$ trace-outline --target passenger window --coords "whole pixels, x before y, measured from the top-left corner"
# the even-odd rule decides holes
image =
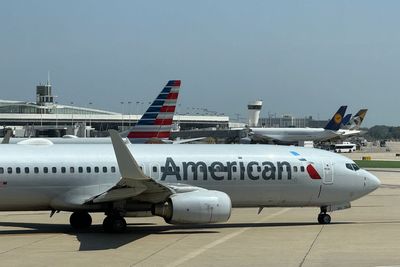
[[[235,166],[232,167],[233,172],[237,172],[237,167]]]
[[[261,172],[261,166],[257,166],[257,171],[260,172]]]
[[[3,174],[4,172],[4,168],[2,167],[0,167],[0,174]]]
[[[152,170],[153,168],[153,172],[157,172],[157,167],[155,166],[153,166]]]
[[[19,174],[21,173],[21,168],[19,167],[16,168],[16,173]]]
[[[116,172],[116,169],[113,165],[111,168],[111,172],[114,173]]]
[[[94,167],[94,169],[95,173],[99,173],[99,167]]]
[[[91,167],[87,167],[87,169],[86,167],[87,173],[91,173]]]
[[[83,167],[78,167],[78,171],[79,173],[83,173]]]
[[[294,166],[293,169],[294,172],[298,172],[298,167],[296,166]]]
[[[52,173],[57,173],[57,168],[56,167],[52,167]]]
[[[74,167],[70,167],[70,173],[74,173],[75,171]]]
[[[165,171],[165,167],[161,167],[161,172],[164,172]],[[193,166],[192,169],[194,168]]]
[[[352,164],[350,163],[346,163],[346,168],[353,171],[354,170]]]
[[[38,167],[34,167],[34,173],[37,173],[35,174],[39,173],[39,168]]]
[[[13,168],[9,167],[7,169],[8,174],[12,174],[12,169]]]
[[[25,173],[28,174],[29,174],[29,167],[25,167]]]
[[[300,168],[301,172],[304,172],[305,170],[304,166],[301,166]]]
[[[103,167],[103,173],[107,173],[107,167]]]
[[[48,173],[48,167],[44,167],[43,170],[44,173]]]
[[[61,173],[66,173],[66,168],[65,167],[61,167]]]
[[[356,164],[352,164],[354,170],[357,171],[361,168]]]

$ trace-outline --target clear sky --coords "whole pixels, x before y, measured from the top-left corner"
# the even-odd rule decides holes
[[[310,115],[324,119],[330,117],[339,105],[347,104],[352,113],[363,107],[370,108],[366,120],[366,127],[377,124],[400,125],[399,99],[400,69],[400,1],[231,1],[100,1],[15,0],[2,2],[0,9],[0,99],[15,100],[34,100],[36,83],[47,80],[47,71],[50,70],[52,83],[59,102],[85,106],[91,101],[95,107],[121,112],[121,101],[151,101],[168,79],[182,79],[180,102],[184,113],[188,107],[202,107],[235,117],[234,113],[247,114],[246,106],[249,100],[264,99],[263,116],[269,113],[292,114],[299,117]],[[136,106],[132,104],[131,109],[135,112]]]

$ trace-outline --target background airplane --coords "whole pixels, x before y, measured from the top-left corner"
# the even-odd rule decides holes
[[[337,132],[342,124],[345,113],[348,106],[341,106],[324,128],[269,128],[253,127],[249,129],[249,136],[252,142],[259,143],[266,143],[289,144],[298,144],[299,142],[310,141],[325,141],[338,136]]]
[[[0,147],[0,210],[5,211],[50,210],[52,216],[58,211],[71,211],[70,224],[77,229],[88,228],[92,222],[89,212],[104,212],[106,216],[103,222],[104,230],[108,232],[120,232],[126,230],[125,216],[161,216],[169,223],[210,223],[227,221],[231,214],[231,207],[320,207],[318,222],[322,224],[330,223],[331,219],[328,212],[350,207],[350,202],[363,196],[376,189],[381,184],[375,176],[360,168],[350,159],[327,151],[300,147],[257,145],[205,145],[163,146],[140,144],[126,144],[116,131],[110,131],[113,146],[108,144],[34,145],[8,145]]]

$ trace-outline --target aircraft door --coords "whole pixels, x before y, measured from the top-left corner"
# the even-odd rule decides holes
[[[326,184],[333,184],[333,164],[330,162],[324,162],[323,169],[324,174],[323,177],[323,183]]]

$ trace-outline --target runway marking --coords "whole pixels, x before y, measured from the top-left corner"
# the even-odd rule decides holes
[[[324,226],[323,224],[320,230],[313,241],[309,248],[309,249],[303,259],[299,265],[299,267],[302,267],[307,257],[311,251],[313,247],[321,233],[324,227]]]
[[[165,266],[171,267],[175,267],[180,265],[196,257],[210,249],[227,241],[239,235],[252,228],[253,227],[246,227],[227,235],[208,244],[207,244],[200,248],[192,252],[172,263]],[[290,208],[286,208],[275,213],[269,215],[255,222],[256,223],[260,223],[267,220],[271,219],[284,213],[290,210]]]

